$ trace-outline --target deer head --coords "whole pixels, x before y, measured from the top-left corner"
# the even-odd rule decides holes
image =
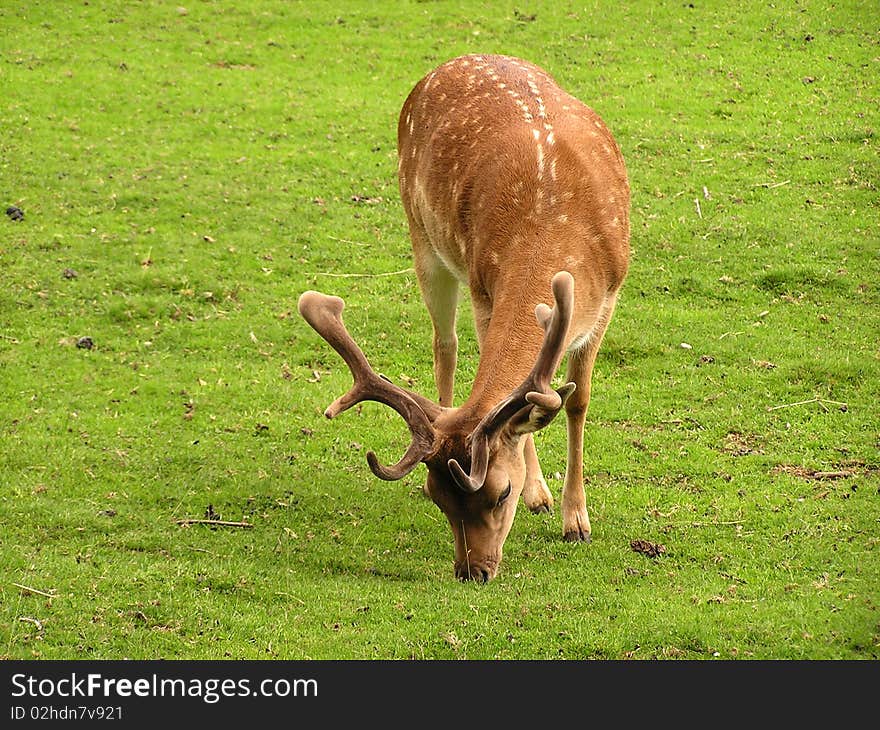
[[[565,351],[574,298],[572,275],[562,270],[553,277],[552,285],[555,307],[539,304],[534,314],[545,335],[533,369],[516,389],[498,403],[471,402],[463,408],[444,408],[426,398],[394,384],[374,371],[342,322],[343,299],[313,291],[302,293],[297,306],[302,317],[339,353],[351,371],[354,381],[352,388],[326,408],[325,414],[329,419],[365,400],[379,401],[395,410],[405,420],[411,434],[411,443],[396,465],[382,466],[372,450],[366,454],[370,470],[382,480],[400,480],[423,462],[428,469],[426,492],[446,516],[453,532],[455,545],[455,577],[489,582],[496,575],[502,556],[502,548],[512,525],[525,476],[523,437],[550,424],[576,386],[572,382],[554,390],[550,384]]]

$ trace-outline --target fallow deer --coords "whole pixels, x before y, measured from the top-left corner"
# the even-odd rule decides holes
[[[354,386],[324,412],[330,418],[364,400],[380,401],[404,417],[413,439],[399,463],[384,467],[372,452],[366,454],[371,471],[382,480],[400,480],[423,461],[427,467],[426,492],[445,514],[454,534],[455,577],[486,582],[496,576],[520,495],[531,512],[551,511],[554,502],[538,462],[533,435],[565,408],[567,419],[567,462],[562,495],[563,539],[589,542],[591,532],[583,483],[583,435],[595,359],[629,266],[629,187],[623,158],[610,131],[594,111],[566,92],[543,69],[515,57],[469,54],[444,63],[420,80],[403,104],[398,123],[398,173],[401,198],[408,221],[417,279],[433,325],[433,362],[439,403],[400,387],[375,373],[341,321],[344,300],[309,290],[299,298],[299,312],[343,358],[353,374]],[[469,288],[480,356],[471,394],[459,407],[452,406],[457,351],[456,314],[460,284]],[[567,382],[554,390],[551,382],[567,352]]]

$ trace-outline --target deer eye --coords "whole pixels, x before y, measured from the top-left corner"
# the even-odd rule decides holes
[[[509,481],[507,486],[503,492],[499,496],[497,501],[496,506],[500,506],[509,496],[511,493],[512,487],[510,481]]]

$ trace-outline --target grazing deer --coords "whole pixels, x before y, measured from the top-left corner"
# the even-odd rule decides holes
[[[399,187],[410,230],[416,275],[433,324],[433,359],[439,403],[402,388],[375,373],[342,324],[343,300],[309,290],[299,298],[299,313],[343,358],[354,376],[354,387],[325,410],[329,419],[363,400],[380,401],[404,417],[413,439],[399,463],[384,467],[372,452],[366,454],[370,468],[380,479],[399,480],[424,461],[428,471],[425,491],[446,515],[455,537],[455,576],[485,582],[495,577],[520,496],[532,512],[550,511],[554,503],[538,462],[533,436],[565,407],[568,433],[567,465],[562,493],[563,539],[589,542],[591,532],[583,484],[583,432],[594,363],[629,265],[629,189],[624,162],[614,138],[596,113],[559,87],[547,73],[529,62],[506,56],[470,55],[452,59],[428,74],[415,86],[403,105],[398,124]],[[452,407],[457,348],[455,324],[460,283],[469,288],[481,358],[469,397],[459,407]],[[567,383],[555,389],[550,382],[567,352]]]

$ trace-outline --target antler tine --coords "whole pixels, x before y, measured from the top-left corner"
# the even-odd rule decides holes
[[[411,471],[432,449],[434,437],[433,424],[420,403],[424,400],[395,385],[372,369],[366,357],[344,326],[341,315],[345,305],[341,298],[322,294],[316,291],[307,291],[300,296],[297,309],[311,327],[323,337],[344,360],[352,373],[354,383],[351,389],[331,403],[324,414],[329,419],[365,400],[373,400],[389,406],[405,419],[412,436],[411,443],[403,457],[394,465],[387,467],[380,464],[374,452],[367,452],[367,460],[370,468],[377,477],[390,481],[400,479]]]
[[[467,492],[474,492],[480,489],[485,481],[488,469],[489,443],[492,437],[501,427],[526,409],[555,414],[575,388],[575,383],[568,383],[554,391],[551,386],[551,381],[564,355],[567,331],[571,320],[574,298],[574,279],[568,271],[559,271],[552,279],[551,284],[555,305],[552,309],[544,303],[537,305],[535,312],[537,322],[545,331],[545,336],[535,364],[527,377],[512,393],[481,420],[471,437],[471,467],[469,475],[454,458],[448,461],[449,469],[460,488]]]
[[[574,279],[568,271],[560,271],[552,278],[551,285],[555,302],[554,308],[547,313],[548,305],[538,305],[535,312],[536,318],[545,331],[545,337],[535,365],[521,387],[540,392],[547,390],[564,354],[566,336],[571,319],[574,300]]]

